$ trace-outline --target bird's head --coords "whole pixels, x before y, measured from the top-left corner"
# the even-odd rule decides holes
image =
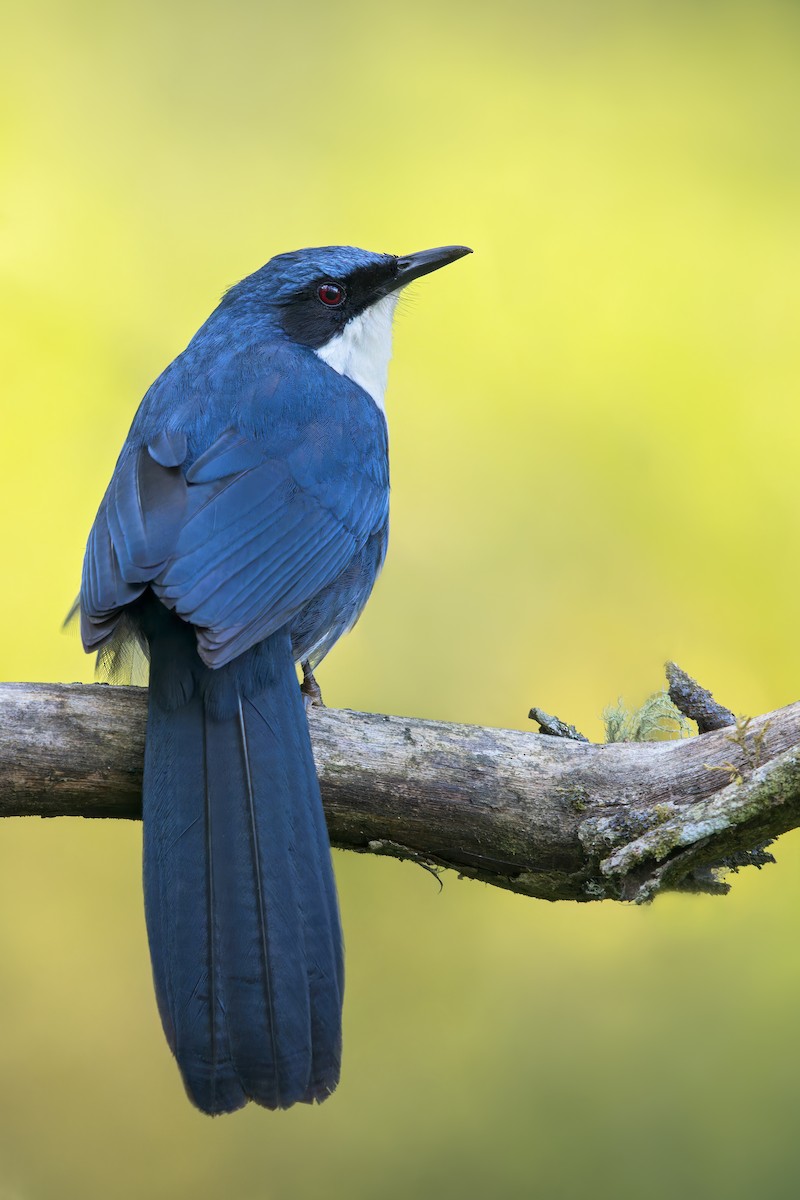
[[[411,282],[472,252],[467,246],[446,246],[402,256],[374,253],[352,247],[333,246],[300,250],[277,256],[230,291],[230,299],[245,298],[269,309],[278,326],[290,340],[315,352],[321,360],[362,387],[382,409],[391,349],[392,318],[400,291]]]

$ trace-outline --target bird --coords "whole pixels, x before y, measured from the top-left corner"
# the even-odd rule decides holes
[[[232,1112],[252,1101],[271,1110],[324,1101],[340,1077],[344,975],[343,942],[329,840],[309,735],[306,701],[315,695],[314,671],[334,644],[358,619],[384,562],[388,540],[389,468],[385,395],[395,306],[406,285],[472,252],[455,244],[398,257],[340,245],[279,254],[229,289],[190,342],[148,389],[133,420],[87,540],[79,601],[82,643],[113,671],[138,645],[149,658],[149,691],[142,796],[144,905],[156,997],[163,1027],[191,1102],[208,1115]]]

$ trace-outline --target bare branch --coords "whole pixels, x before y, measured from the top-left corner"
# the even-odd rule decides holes
[[[314,708],[308,715],[332,843],[341,848],[401,857],[435,869],[443,867],[523,894],[550,899],[648,899],[664,888],[724,889],[708,867],[735,857],[800,824],[800,702],[776,712],[695,738],[661,742],[597,745],[528,733]],[[0,815],[138,817],[146,710],[144,690],[103,686],[0,684]]]
[[[666,662],[665,668],[669,685],[669,696],[680,712],[697,723],[700,734],[734,725],[736,718],[732,712],[717,702],[709,691],[702,687],[674,662]]]
[[[529,718],[538,724],[543,735],[565,738],[581,742],[588,743],[589,739],[577,730],[575,726],[569,724],[537,707],[532,707],[529,713]]]

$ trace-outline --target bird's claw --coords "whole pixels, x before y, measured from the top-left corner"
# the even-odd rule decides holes
[[[315,707],[325,707],[320,688],[315,678],[308,660],[301,664],[303,671],[303,679],[300,688],[306,711]]]

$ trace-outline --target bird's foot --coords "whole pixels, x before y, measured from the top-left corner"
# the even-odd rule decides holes
[[[300,686],[306,711],[311,708],[316,707],[325,707],[320,688],[315,678],[310,665],[309,661],[305,661],[301,664],[303,672],[303,681]]]

